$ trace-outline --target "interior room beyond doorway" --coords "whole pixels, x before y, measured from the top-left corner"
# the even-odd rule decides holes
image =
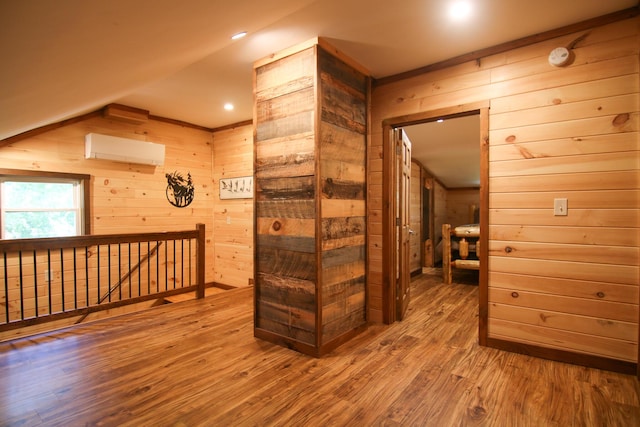
[[[412,144],[412,172],[411,213],[412,229],[416,231],[411,246],[411,272],[418,275],[423,269],[442,266],[443,247],[442,224],[449,224],[453,227],[465,224],[475,224],[479,222],[480,193],[480,114],[462,116],[437,118],[426,122],[402,127]]]

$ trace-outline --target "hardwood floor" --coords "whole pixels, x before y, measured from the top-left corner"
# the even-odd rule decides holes
[[[303,426],[442,426],[457,425],[508,426],[640,426],[639,382],[632,376],[568,365],[477,346],[477,286],[457,283],[444,285],[440,276],[423,275],[412,282],[410,312],[405,320],[390,326],[376,325],[319,360],[253,338],[252,288],[229,291],[200,300],[182,302],[103,320],[44,335],[0,344],[0,426],[78,426],[82,425],[155,426]]]

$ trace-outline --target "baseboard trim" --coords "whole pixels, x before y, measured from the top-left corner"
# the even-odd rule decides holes
[[[633,375],[637,375],[637,363],[629,362],[597,356],[583,354],[520,343],[491,338],[487,338],[486,343],[488,347],[550,360],[589,367],[626,374]]]

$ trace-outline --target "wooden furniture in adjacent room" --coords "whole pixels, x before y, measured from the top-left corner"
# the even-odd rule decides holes
[[[452,229],[450,224],[445,223],[442,227],[443,245],[443,282],[450,285],[452,281],[453,268],[479,270],[479,261],[477,257],[479,250],[479,245],[480,229],[478,224],[471,224],[458,226]],[[453,253],[456,252],[458,256],[454,260]]]

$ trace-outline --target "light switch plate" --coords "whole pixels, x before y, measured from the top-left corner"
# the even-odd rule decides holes
[[[554,215],[557,216],[567,216],[568,214],[568,202],[567,198],[555,198],[554,201]]]

